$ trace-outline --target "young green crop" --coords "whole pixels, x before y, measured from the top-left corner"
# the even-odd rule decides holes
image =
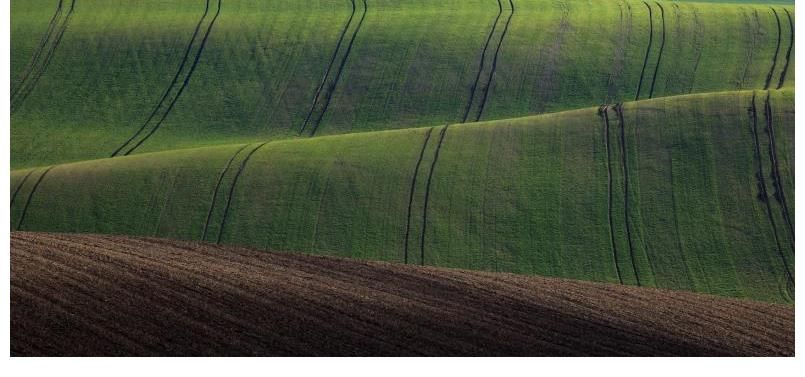
[[[245,164],[243,154],[236,159],[237,179],[229,172],[219,192],[226,196],[226,216],[214,215],[221,242],[260,248],[493,271],[503,271],[679,289],[780,302],[791,298],[788,273],[793,278],[793,239],[786,221],[793,221],[793,90],[729,92],[664,98],[501,121],[343,135],[271,142],[256,150]],[[22,230],[117,233],[200,240],[219,176],[240,145],[155,153],[55,166],[31,198]],[[27,182],[12,206],[12,223],[16,225],[32,186]],[[12,173],[12,187],[19,185],[27,171]],[[748,108],[759,114],[756,122]]]

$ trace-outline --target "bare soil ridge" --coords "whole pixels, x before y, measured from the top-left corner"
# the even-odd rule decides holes
[[[13,356],[63,355],[536,355],[794,355],[794,307],[695,294],[570,280],[432,268],[283,253],[271,253],[158,239],[16,232],[11,235],[11,352]]]

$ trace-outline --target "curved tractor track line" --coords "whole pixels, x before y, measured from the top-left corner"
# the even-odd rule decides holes
[[[489,76],[487,83],[484,88],[484,93],[478,113],[475,120],[478,121],[480,120],[483,114],[484,109],[488,99],[489,90],[493,81],[497,66],[500,51],[504,40],[509,28],[509,26],[515,12],[515,8],[513,0],[509,0],[511,8],[511,12],[509,15],[500,39],[497,46]]]
[[[206,219],[201,239],[203,242],[206,238],[210,222],[223,180],[226,174],[230,170],[232,163],[235,159],[249,144],[245,144],[240,148],[230,157],[221,173],[218,178],[213,195],[211,200],[210,205]]]
[[[322,110],[318,115],[316,120],[313,124],[311,129],[310,136],[314,136],[318,129],[319,125],[328,109],[332,98],[338,84],[342,76],[344,68],[349,58],[356,38],[362,26],[368,11],[368,6],[365,0],[363,0],[364,11],[355,30],[352,35],[344,56],[341,62],[335,78],[330,89],[327,94],[325,103]]]
[[[781,175],[779,169],[779,161],[777,155],[776,138],[773,123],[773,117],[770,99],[770,93],[767,92],[764,109],[764,113],[769,136],[769,152],[772,165],[773,186],[775,187],[775,198],[781,205],[782,209],[782,213],[790,234],[793,240],[795,234],[793,224],[790,217],[783,187]]]
[[[634,249],[632,237],[631,226],[629,219],[629,178],[628,169],[627,148],[625,130],[625,121],[623,113],[623,103],[619,103],[614,106],[620,125],[620,141],[622,149],[622,158],[624,194],[624,217],[626,233],[629,247],[629,254],[637,285],[642,286],[636,265],[634,254]]]
[[[19,192],[26,182],[30,176],[31,176],[35,169],[31,169],[23,178],[17,188],[13,190],[13,193],[11,197],[10,203],[12,206]]]
[[[239,179],[251,157],[260,149],[269,142],[263,142],[249,152],[241,163],[234,177],[229,190],[218,235],[216,239],[216,244],[220,244],[224,232],[233,195]]]
[[[344,39],[354,17],[356,9],[355,1],[351,0],[352,10],[350,15],[340,35],[327,68],[321,82],[316,91],[309,111],[299,131],[301,135],[309,123],[319,99],[322,91],[326,84],[336,60]]]
[[[666,37],[666,24],[665,20],[664,9],[659,2],[655,2],[660,9],[661,13],[662,25],[662,34],[660,48],[658,55],[657,63],[655,67],[649,94],[649,98],[650,100],[653,96],[655,85],[663,54]]]
[[[28,64],[21,75],[16,88],[12,89],[10,97],[14,98],[22,87],[38,61],[48,42],[52,36],[56,26],[58,17],[62,14],[63,4],[63,0],[59,0],[56,10],[49,22],[48,27],[37,49],[33,55],[30,62]]]
[[[431,185],[434,172],[440,153],[441,148],[449,125],[445,125],[440,131],[438,140],[431,165],[426,184],[423,208],[422,225],[420,240],[420,264],[424,266],[425,248],[425,243],[427,223],[427,216]]]
[[[45,177],[55,166],[55,165],[47,168],[39,177],[34,184],[24,206],[15,230],[22,230],[22,226],[29,207],[32,201],[33,197],[42,181],[43,181]]]
[[[469,100],[465,108],[465,112],[461,123],[466,123],[472,106],[479,81],[485,65],[487,51],[490,44],[503,10],[501,0],[497,0],[499,7],[499,11],[495,19],[492,27],[489,33],[481,55],[475,80],[471,88]]]
[[[776,68],[781,42],[781,33],[782,33],[780,20],[778,14],[774,8],[770,8],[775,17],[776,21],[777,29],[777,41],[776,48],[771,68],[767,76],[765,84],[763,89],[766,90],[770,87],[774,72]]]
[[[408,264],[409,239],[410,235],[411,219],[413,203],[417,180],[418,173],[428,144],[433,130],[433,126],[426,131],[424,142],[422,146],[412,175],[407,212],[407,219],[404,243],[404,263]]]
[[[58,27],[56,36],[51,46],[45,54],[43,63],[34,71],[32,76],[30,76],[30,80],[20,84],[18,88],[18,92],[16,97],[11,98],[11,107],[10,112],[14,113],[33,91],[41,78],[47,70],[58,48],[67,29],[75,8],[75,4],[77,0],[72,0],[70,7],[62,22]]]
[[[755,155],[757,162],[757,168],[756,179],[758,180],[759,198],[765,205],[767,217],[770,224],[777,249],[784,266],[789,286],[792,285],[794,280],[790,272],[790,268],[783,252],[777,231],[776,221],[774,219],[768,193],[766,187],[765,175],[763,165],[762,152],[761,154],[758,127],[758,119],[756,101],[756,93],[753,92],[752,102],[749,111],[751,117],[752,131],[755,147]]]
[[[636,93],[635,100],[639,100],[644,76],[650,54],[653,41],[653,21],[652,8],[648,3],[644,1],[643,4],[648,8],[649,14],[650,27],[649,32],[649,37],[648,44],[643,64],[640,75]]]
[[[204,12],[197,24],[190,40],[186,47],[181,63],[173,78],[160,99],[144,123],[134,134],[112,153],[111,157],[115,157],[127,146],[143,132],[156,115],[167,99],[169,95],[173,90],[179,78],[187,63],[188,59],[201,27],[209,12],[209,6],[210,0],[207,0]]]
[[[602,118],[604,125],[604,137],[607,160],[607,176],[608,182],[607,186],[608,194],[608,217],[611,248],[612,250],[615,268],[619,283],[623,285],[623,281],[618,260],[618,253],[615,240],[614,227],[614,222],[612,213],[613,207],[613,177],[611,157],[611,150],[609,138],[609,132],[610,124],[608,115],[609,105],[602,105],[598,111],[598,115]]]
[[[138,148],[154,134],[161,126],[170,113],[188,85],[199,62],[209,37],[217,19],[219,17],[221,10],[222,0],[219,0],[217,10],[206,31],[189,71],[176,95],[172,100],[165,112],[155,126],[138,142],[123,155],[128,155]]]
[[[791,53],[794,46],[795,34],[794,27],[794,23],[789,12],[787,8],[783,8],[786,14],[790,27],[790,37],[789,46],[785,57],[786,61],[777,86],[777,89],[781,89],[784,84],[787,72],[789,66]]]

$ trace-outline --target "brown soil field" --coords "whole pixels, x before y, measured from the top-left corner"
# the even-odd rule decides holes
[[[681,292],[567,280],[414,266],[285,253],[277,253],[158,239],[89,235],[14,232],[11,238],[11,352],[13,356],[60,355],[192,356],[373,355],[407,356],[412,355],[452,356],[457,355],[561,356],[566,355],[794,355],[794,307]]]

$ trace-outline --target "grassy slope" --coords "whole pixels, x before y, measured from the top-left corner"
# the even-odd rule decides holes
[[[77,3],[76,11],[50,67],[29,98],[12,116],[12,167],[19,168],[106,157],[139,128],[173,76],[206,1],[147,1],[134,3],[115,1],[83,0]],[[294,137],[311,103],[351,9],[349,1],[324,0],[310,5],[288,0],[223,2],[222,9],[186,91],[161,127],[137,152]],[[318,133],[328,134],[459,122],[473,84],[486,37],[497,14],[497,4],[490,0],[434,2],[368,0],[368,10]],[[501,48],[483,119],[498,119],[588,106],[599,102],[634,99],[648,40],[648,11],[641,1],[608,2],[520,0]],[[677,7],[665,3],[667,39],[656,81],[655,96],[744,88],[762,88],[776,47],[776,24],[768,7],[681,3]],[[47,18],[55,6],[43,1],[32,7],[15,3],[12,8],[15,38],[12,59],[14,70],[31,57],[31,47],[44,31]],[[654,10],[655,36],[644,77],[644,89],[652,79],[658,58],[661,20]],[[788,23],[782,18],[782,46],[774,78],[775,83],[784,65]],[[498,41],[495,37],[487,52],[491,57]],[[786,82],[793,85],[793,64]],[[760,27],[753,26],[755,9]]]
[[[626,170],[622,167],[621,126],[614,111],[609,110],[613,202],[609,206],[608,163],[603,119],[592,109],[486,123],[450,126],[445,134],[427,195],[426,188],[442,128],[432,129],[420,167],[411,204],[408,261],[417,264],[424,249],[425,264],[618,282],[618,270],[624,283],[656,286],[775,301],[788,299],[781,252],[793,266],[793,255],[777,200],[768,201],[777,225],[771,228],[765,202],[758,200],[757,162],[763,161],[765,175],[772,174],[763,111],[766,92],[760,91],[756,98],[761,113],[758,127],[762,159],[756,159],[751,117],[747,113],[753,92],[733,92],[641,101],[625,105],[623,135],[626,145]],[[223,243],[379,260],[405,261],[404,248],[411,182],[428,128],[271,142],[253,154],[234,191],[222,239]],[[150,154],[56,166],[34,194],[23,225],[24,230],[117,233],[199,239],[218,175],[238,146],[221,147]],[[793,210],[793,91],[773,92],[771,100],[780,170],[789,207]],[[15,223],[31,188],[24,187],[11,209]],[[624,200],[629,200],[628,217],[632,248],[628,247]],[[12,188],[19,184],[26,171],[12,173]],[[611,210],[616,249],[611,248],[609,218]],[[623,194],[624,173],[629,177],[628,195]],[[766,177],[767,191],[774,194],[773,179]],[[781,251],[774,242],[775,230],[781,240]],[[229,186],[224,183],[221,196],[228,194]],[[424,248],[419,241],[425,224]],[[424,220],[426,194],[428,210]]]

